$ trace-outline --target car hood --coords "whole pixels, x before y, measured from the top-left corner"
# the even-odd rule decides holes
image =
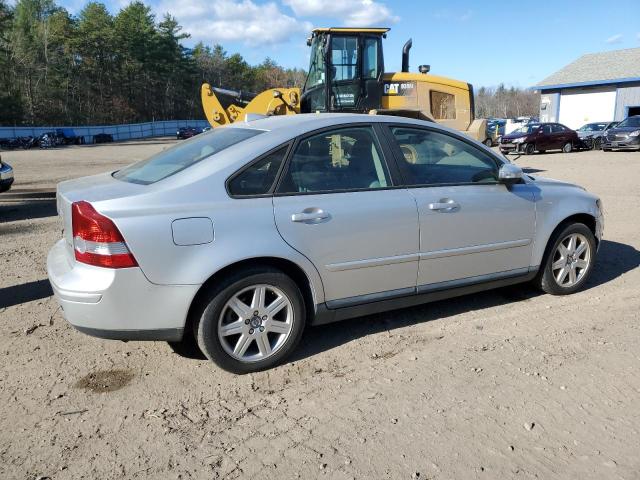
[[[513,133],[513,132],[502,136],[502,139],[507,140],[512,140],[518,138],[526,137],[527,136],[531,134],[525,133]]]
[[[545,177],[538,176],[534,175],[528,175],[534,179],[536,185],[544,186],[545,185],[560,186],[577,188],[582,190],[586,190],[584,188],[576,184],[571,183]]]
[[[602,136],[602,135],[604,131],[576,131],[576,134],[577,132],[579,138],[595,137]]]
[[[628,133],[640,130],[640,126],[635,126],[637,127],[618,127],[612,128],[607,131],[609,133],[613,133],[615,134],[620,133],[625,134],[623,133]]]

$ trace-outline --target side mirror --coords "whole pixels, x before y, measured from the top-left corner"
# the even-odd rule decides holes
[[[518,166],[510,163],[506,163],[501,166],[498,174],[499,182],[506,185],[512,185],[521,182],[524,174],[522,169]]]

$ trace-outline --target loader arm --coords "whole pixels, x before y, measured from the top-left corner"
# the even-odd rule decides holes
[[[274,115],[285,115],[300,113],[300,89],[296,88],[278,88],[266,90],[257,95],[244,106],[240,106],[232,104],[225,108],[223,106],[215,92],[208,83],[204,83],[201,88],[201,100],[206,117],[212,127],[227,125],[236,121],[243,121],[247,114],[256,114],[269,116]]]

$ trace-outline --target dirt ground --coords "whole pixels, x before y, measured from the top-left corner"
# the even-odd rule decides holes
[[[61,180],[103,171],[140,159],[171,144],[171,140],[1,153],[15,169],[16,185],[0,199],[0,479],[212,479],[216,478],[439,479],[640,479],[640,219],[640,153],[585,152],[521,157],[515,162],[537,174],[579,183],[602,197],[606,214],[605,237],[595,270],[585,291],[566,297],[545,296],[525,287],[509,288],[307,330],[302,343],[291,362],[271,371],[245,376],[227,374],[206,361],[178,356],[164,343],[120,342],[95,339],[75,331],[62,317],[46,280],[45,259],[48,250],[61,234],[55,214],[54,185]]]

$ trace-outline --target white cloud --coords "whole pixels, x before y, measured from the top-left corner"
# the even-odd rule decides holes
[[[322,0],[283,0],[284,4],[289,6],[297,16],[305,17],[316,16],[337,18],[341,19],[341,23],[346,26],[362,27],[375,25],[379,26],[383,26],[388,23],[394,23],[398,21],[399,17],[393,14],[387,6],[381,3],[371,0],[334,0],[330,1]]]
[[[622,42],[623,35],[621,34],[616,34],[606,39],[605,43],[610,44],[617,44]]]
[[[193,39],[211,42],[241,42],[250,46],[271,45],[285,42],[295,35],[306,35],[312,28],[312,23],[304,22],[283,13],[275,3],[258,4],[250,0],[217,0],[212,2],[208,0],[184,0],[180,1],[164,0],[154,9],[161,14],[168,13],[176,17],[185,32],[190,33]]]

